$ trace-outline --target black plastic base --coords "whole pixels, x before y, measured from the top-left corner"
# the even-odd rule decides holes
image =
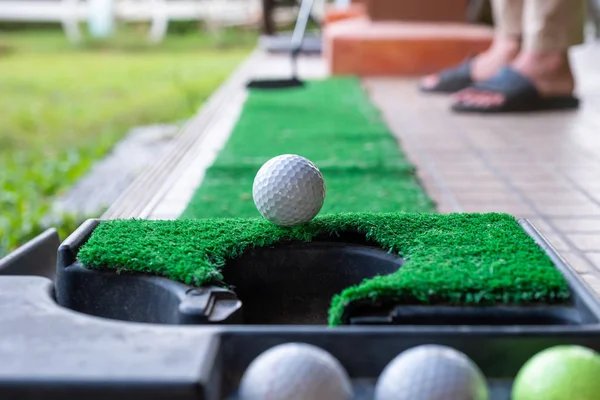
[[[402,266],[402,259],[370,245],[362,235],[350,234],[339,238],[343,243],[332,243],[330,238],[321,238],[309,243],[289,243],[267,248],[258,248],[247,252],[241,257],[228,261],[222,271],[225,280],[220,285],[199,288],[186,285],[162,277],[143,274],[118,273],[113,270],[93,270],[84,268],[76,259],[77,250],[87,239],[98,224],[98,220],[90,220],[60,245],[56,284],[56,299],[61,306],[90,315],[126,321],[172,324],[237,324],[304,325],[308,324],[327,325],[328,312],[333,296],[346,288],[378,275],[392,273]]]
[[[364,235],[348,233],[335,239],[319,238],[309,243],[287,243],[267,248],[253,249],[237,259],[229,260],[222,269],[224,281],[219,285],[197,289],[162,277],[138,274],[118,274],[113,270],[100,271],[83,268],[76,260],[77,251],[91,234],[99,221],[90,220],[68,238],[60,247],[56,284],[57,301],[62,306],[80,312],[96,316],[127,321],[173,324],[312,325],[327,325],[329,310],[333,296],[365,279],[392,273],[401,268],[403,260],[378,248],[367,241]],[[469,307],[416,305],[389,303],[358,302],[347,305],[343,316],[344,324],[361,325],[431,325],[510,326],[514,325],[555,326],[566,325],[579,326],[600,323],[600,314],[589,301],[593,296],[589,291],[560,259],[555,259],[555,264],[564,274],[571,286],[572,298],[570,302],[556,305],[490,306]],[[528,225],[524,225],[541,244],[546,242]]]
[[[56,229],[50,228],[39,235],[0,260],[0,276],[5,275],[30,275],[43,276],[54,280],[55,274],[55,267],[57,259],[57,248],[60,244],[60,239]]]
[[[279,245],[274,247],[251,250],[239,258],[226,263],[223,269],[224,280],[237,295],[242,303],[244,324],[273,324],[280,325],[327,324],[328,312],[333,296],[350,286],[358,284],[367,278],[393,273],[401,267],[402,259],[367,245],[319,241],[308,243],[294,243]]]
[[[357,400],[373,400],[373,386],[382,370],[400,352],[415,346],[432,343],[454,347],[472,358],[489,380],[493,400],[509,400],[512,379],[527,360],[548,347],[568,344],[585,346],[600,352],[599,301],[539,234],[524,220],[523,227],[548,254],[571,285],[574,294],[571,312],[555,308],[560,323],[545,324],[545,318],[529,324],[519,309],[511,324],[496,325],[478,310],[471,317],[491,323],[479,324],[458,315],[469,310],[430,307],[428,312],[445,321],[441,325],[420,324],[406,314],[428,319],[424,308],[415,314],[409,307],[393,308],[386,318],[397,318],[392,324],[348,325],[337,328],[311,325],[243,325],[237,319],[254,300],[243,299],[263,279],[284,277],[275,267],[289,262],[298,282],[308,279],[312,268],[302,271],[303,261],[319,264],[322,257],[333,259],[340,256],[355,264],[342,273],[335,269],[326,270],[324,276],[331,276],[343,283],[353,283],[376,272],[387,273],[401,267],[402,260],[373,249],[356,238],[346,237],[342,252],[333,258],[325,242],[316,242],[312,248],[294,244],[249,253],[235,261],[258,268],[253,279],[229,263],[224,277],[238,285],[235,289],[205,288],[194,295],[201,297],[211,292],[198,306],[189,298],[191,288],[158,277],[117,275],[112,272],[84,270],[76,261],[76,251],[89,237],[98,222],[91,219],[62,243],[58,255],[57,285],[52,282],[49,261],[38,257],[40,268],[24,268],[20,275],[17,264],[11,263],[11,275],[0,275],[0,359],[7,361],[0,363],[0,399],[61,399],[162,400],[235,399],[238,384],[246,368],[257,355],[275,345],[291,342],[305,342],[321,347],[340,361],[354,382]],[[223,300],[218,293],[229,301],[234,290],[239,296],[228,305],[241,301],[241,310],[235,307],[209,306]],[[368,271],[357,271],[360,258],[370,266]],[[257,315],[264,307],[264,298],[254,304]],[[77,311],[58,305],[57,300],[68,304]],[[577,317],[563,317],[565,313],[577,313]],[[333,279],[324,278],[322,289]],[[23,247],[32,252],[37,246]],[[368,318],[383,318],[375,313]],[[277,312],[269,318],[281,318]],[[223,325],[228,318],[233,324]],[[5,258],[0,265],[9,265]]]
[[[373,307],[369,307],[362,311],[368,315],[350,317],[350,323],[356,325],[379,325],[387,323],[392,324],[415,325],[475,325],[496,326],[519,325],[580,325],[591,321],[582,321],[582,315],[586,312],[572,306],[496,306],[492,307],[476,306],[469,307],[449,306],[396,306],[390,311],[377,316],[377,311],[373,312]]]
[[[77,263],[60,271],[56,284],[56,299],[59,304],[72,310],[99,317],[125,321],[176,325],[222,323],[241,323],[241,303],[233,292],[217,287],[195,288],[166,279],[148,275],[117,274],[113,271],[94,271],[84,268]]]

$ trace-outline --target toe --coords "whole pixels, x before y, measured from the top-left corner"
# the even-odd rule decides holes
[[[451,98],[455,101],[459,101],[463,99],[463,98],[467,98],[472,94],[474,90],[471,88],[467,88],[462,90],[461,90],[453,94],[452,94]]]
[[[486,91],[475,90],[471,89],[472,90],[466,90],[454,97],[454,104],[463,105],[474,107],[493,107],[500,106],[504,100],[504,96],[500,94]]]
[[[422,88],[423,87],[427,89],[430,89],[434,87],[438,84],[440,80],[439,76],[435,75],[429,75],[424,77],[421,81]]]

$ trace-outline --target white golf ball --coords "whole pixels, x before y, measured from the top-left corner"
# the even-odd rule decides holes
[[[301,343],[289,343],[273,347],[260,355],[249,365],[241,381],[238,394],[240,400],[350,400],[353,396],[350,380],[345,370],[338,360],[321,348],[312,345]]]
[[[266,162],[259,170],[254,180],[253,187],[253,196],[255,205],[262,216],[276,225],[285,226],[292,226],[308,222],[316,216],[323,206],[326,192],[325,182],[320,171],[312,162],[305,158],[297,155],[286,154],[275,157]]]
[[[402,352],[388,364],[380,375],[375,388],[375,400],[489,400],[489,391],[485,377],[476,364],[463,353],[449,347],[436,345],[423,345]]]

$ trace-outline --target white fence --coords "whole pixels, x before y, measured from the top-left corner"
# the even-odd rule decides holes
[[[260,0],[115,0],[114,19],[124,21],[150,21],[149,40],[157,42],[163,39],[168,29],[169,21],[182,20],[201,20],[209,23],[223,25],[241,25],[256,21],[260,18],[261,10]],[[87,20],[89,12],[89,5],[87,1],[77,0],[0,0],[0,21],[45,22],[57,22],[62,24],[64,32],[72,42],[78,42],[82,37],[79,24]]]

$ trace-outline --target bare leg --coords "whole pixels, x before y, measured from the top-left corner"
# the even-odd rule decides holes
[[[572,46],[583,42],[583,2],[579,0],[525,0],[524,14],[525,18],[523,42],[522,50],[512,62],[510,66],[532,82],[542,96],[549,96],[570,95],[574,91],[575,81],[571,68],[568,55],[568,49]],[[454,95],[454,101],[480,106],[493,106],[502,104],[505,97],[501,94],[472,89],[467,89]]]
[[[522,32],[523,0],[492,0],[493,12],[495,23],[495,35],[494,40],[489,49],[478,55],[472,60],[471,67],[471,77],[474,82],[483,81],[490,78],[502,67],[513,60],[517,55],[520,49],[520,40]],[[434,87],[438,83],[440,78],[436,73],[423,78],[422,82],[422,86],[428,88]]]

